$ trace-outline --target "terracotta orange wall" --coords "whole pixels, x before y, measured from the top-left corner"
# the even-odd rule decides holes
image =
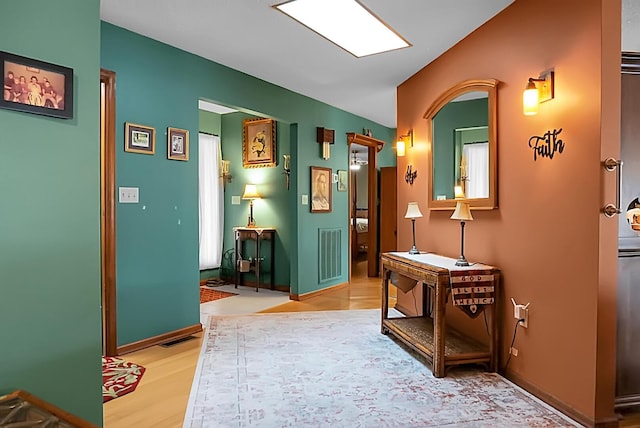
[[[449,219],[451,211],[428,211],[427,188],[427,155],[430,144],[423,115],[435,98],[451,86],[465,79],[498,78],[498,210],[474,211],[474,220],[466,226],[465,254],[468,259],[498,266],[503,272],[501,307],[501,361],[505,363],[515,323],[510,297],[521,303],[531,302],[529,329],[519,329],[516,344],[520,355],[512,358],[506,375],[584,422],[607,421],[613,417],[615,370],[615,294],[617,271],[617,219],[606,219],[599,211],[604,202],[615,201],[614,174],[601,172],[600,160],[619,153],[620,43],[620,0],[516,0],[512,5],[398,87],[398,133],[414,129],[414,146],[404,158],[398,158],[398,171],[404,171],[409,163],[418,171],[418,179],[410,187],[398,173],[398,249],[411,247],[411,224],[403,218],[407,202],[417,200],[425,216],[416,222],[418,248],[452,257],[459,256],[460,224]],[[555,99],[541,105],[538,115],[526,118],[522,113],[522,92],[528,79],[551,67],[555,69]],[[561,127],[565,150],[552,159],[540,158],[535,162],[527,139]],[[465,322],[460,313],[454,322]]]

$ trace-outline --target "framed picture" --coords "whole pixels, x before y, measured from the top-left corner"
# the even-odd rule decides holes
[[[155,130],[154,128],[126,122],[125,125],[125,151],[129,152],[148,154],[154,155],[155,151]]]
[[[276,134],[275,129],[276,125],[274,119],[267,119],[261,118],[259,119],[244,119],[243,124],[243,167],[247,168],[264,167],[276,167]]]
[[[347,191],[348,181],[348,175],[346,170],[339,170],[337,171],[338,175],[337,190],[341,192],[343,192]]]
[[[311,212],[318,213],[327,213],[332,211],[332,186],[331,182],[332,176],[332,172],[331,168],[311,166]]]
[[[168,155],[168,159],[187,161],[189,157],[189,131],[181,129],[169,127],[167,134],[168,146],[167,151]]]
[[[32,113],[68,119],[73,117],[73,69],[0,51],[0,65],[4,82],[3,96],[0,102],[0,108]]]

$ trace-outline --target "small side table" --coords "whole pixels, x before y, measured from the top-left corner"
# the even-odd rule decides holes
[[[244,250],[246,240],[254,240],[254,259],[251,263],[250,271],[254,272],[256,279],[256,292],[259,290],[261,282],[261,276],[260,272],[261,268],[261,242],[265,240],[270,241],[270,289],[275,289],[275,237],[276,229],[269,227],[234,227],[235,247],[236,262],[235,267],[235,287],[237,288],[238,284],[244,285],[244,280],[243,276],[244,272],[240,272],[238,264],[239,260],[243,258]]]

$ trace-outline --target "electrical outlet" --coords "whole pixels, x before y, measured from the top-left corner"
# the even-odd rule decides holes
[[[514,306],[514,318],[519,320],[519,325],[525,328],[529,327],[528,326],[528,309],[530,302],[525,305],[517,304],[512,297],[512,302]]]
[[[527,328],[528,326],[528,305],[520,305],[518,304],[514,306],[514,318],[518,320],[520,320],[519,323],[522,327]]]

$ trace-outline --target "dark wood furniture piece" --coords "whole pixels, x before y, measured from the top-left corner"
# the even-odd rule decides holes
[[[498,367],[498,349],[499,341],[496,304],[499,279],[499,270],[491,266],[480,264],[464,267],[455,266],[455,259],[428,253],[411,255],[407,252],[390,252],[381,254],[381,261],[383,270],[382,283],[382,311],[381,330],[383,334],[391,334],[422,355],[432,364],[432,371],[435,377],[445,377],[447,367],[463,364],[482,363],[488,366],[489,371],[495,372]],[[492,303],[486,305],[485,309],[490,311],[490,319],[488,330],[490,336],[488,346],[445,325],[447,296],[451,295],[450,273],[455,271],[479,272],[489,278],[494,289]],[[411,317],[401,317],[389,318],[388,289],[393,276],[396,280],[398,276],[407,283],[413,282],[414,286],[421,283],[423,287],[422,315]]]
[[[235,289],[239,284],[244,286],[244,273],[251,272],[255,273],[256,288],[256,292],[259,290],[261,282],[261,266],[263,259],[261,256],[261,242],[265,240],[270,241],[270,267],[269,271],[270,279],[270,289],[275,289],[275,228],[243,227],[234,227],[235,247],[236,262],[235,265]],[[252,260],[244,259],[245,251],[245,246],[244,244],[246,240],[250,240],[254,241],[254,248]],[[247,270],[241,269],[241,262],[248,262],[249,266]]]
[[[29,427],[68,428],[99,428],[94,424],[89,422],[62,409],[42,399],[23,390],[18,390],[0,397],[0,426],[5,427],[18,427],[25,428]]]

